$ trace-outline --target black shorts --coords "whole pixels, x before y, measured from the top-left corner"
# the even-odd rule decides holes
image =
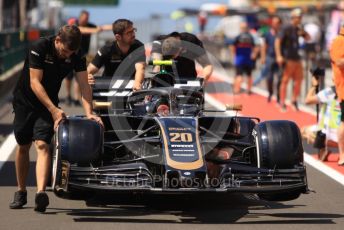
[[[37,140],[41,140],[49,144],[50,144],[52,138],[54,134],[54,130],[53,127],[54,123],[51,114],[47,112],[37,112],[32,110],[32,109],[22,105],[16,105],[15,103],[13,104],[14,110],[15,115],[13,125],[14,123],[14,133],[16,140],[19,145],[25,145],[29,144],[33,141]]]
[[[344,101],[343,99],[340,103],[341,113],[341,122],[344,122]]]
[[[74,74],[74,71],[72,71],[69,73],[68,74],[65,78],[69,80],[72,80],[74,76],[75,72]]]
[[[236,76],[243,75],[245,74],[247,76],[251,76],[252,70],[253,70],[253,66],[249,65],[239,65],[235,67],[236,69]]]

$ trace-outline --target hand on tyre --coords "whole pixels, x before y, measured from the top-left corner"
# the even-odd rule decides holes
[[[88,115],[87,116],[88,119],[96,121],[98,123],[104,128],[104,125],[100,117],[92,114]]]
[[[54,123],[54,129],[55,131],[61,121],[65,119],[66,119],[66,115],[64,111],[61,109],[56,107],[51,113]]]

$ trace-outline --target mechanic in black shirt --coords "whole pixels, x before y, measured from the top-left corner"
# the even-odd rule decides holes
[[[103,125],[100,118],[92,114],[92,107],[91,100],[92,98],[91,89],[87,81],[86,62],[85,58],[78,51],[80,47],[81,35],[80,31],[77,26],[66,25],[60,28],[57,36],[45,37],[32,44],[27,55],[21,76],[14,90],[13,106],[15,115],[14,120],[14,133],[18,146],[16,152],[16,172],[18,187],[18,191],[15,193],[14,200],[10,205],[11,210],[21,208],[27,203],[27,195],[25,183],[29,168],[29,151],[33,140],[37,153],[36,173],[37,185],[37,192],[35,198],[35,211],[44,212],[49,203],[49,199],[45,191],[50,169],[51,156],[49,150],[49,145],[54,134],[54,130],[62,120],[66,118],[65,112],[58,107],[58,93],[60,89],[63,78],[70,72],[74,70],[81,89],[83,105],[87,118],[94,120]]]
[[[98,72],[101,67],[104,66],[103,76],[112,76],[131,79],[135,76],[135,82],[133,86],[133,90],[140,90],[144,77],[145,65],[146,59],[144,45],[139,40],[135,39],[136,28],[133,27],[133,23],[129,20],[125,19],[118,19],[113,23],[112,28],[115,37],[114,41],[103,46],[97,53],[92,62],[88,65],[87,70],[89,74],[88,79],[89,84],[94,84],[94,74]]]
[[[159,60],[172,58],[176,61],[171,68],[166,68],[167,71],[172,71],[176,77],[193,80],[197,78],[196,64],[195,61],[196,61],[202,66],[203,70],[202,72],[205,84],[213,72],[213,67],[210,62],[202,43],[196,36],[190,33],[185,32],[181,33],[173,32],[168,35],[162,35],[157,38],[160,40],[155,40],[152,45],[152,60]],[[169,55],[163,55],[162,50],[162,45],[164,40],[169,38],[174,38],[181,41],[181,49],[173,54]],[[153,71],[157,71],[160,69],[156,66]],[[174,50],[176,51],[176,49],[171,49],[171,51]]]
[[[78,26],[80,30],[82,35],[81,38],[81,48],[80,48],[82,55],[84,55],[87,57],[89,51],[91,38],[91,35],[106,30],[111,30],[112,26],[111,25],[107,25],[97,26],[89,21],[89,12],[83,9],[80,13],[79,17],[77,20],[73,20],[68,22],[69,25],[74,25]],[[71,89],[74,72],[70,72],[65,79],[65,82],[67,93],[66,101],[69,106],[73,101],[75,105],[80,105],[81,98],[79,97],[81,96],[80,91],[78,84],[74,81],[74,100],[72,99],[71,94]]]

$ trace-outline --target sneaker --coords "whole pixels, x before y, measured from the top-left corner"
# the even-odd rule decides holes
[[[297,101],[293,101],[295,102],[292,102],[292,107],[295,111],[299,111],[298,105]]]
[[[27,205],[27,191],[18,191],[14,193],[14,200],[10,203],[9,207],[11,208],[9,209],[18,209],[22,208],[26,203]]]
[[[269,95],[267,99],[267,102],[270,103],[272,98],[272,95]]]
[[[81,104],[79,100],[73,100],[74,106],[81,106]]]
[[[73,101],[71,97],[72,96],[67,96],[66,100],[66,104],[67,106],[71,106],[71,105]]]
[[[46,208],[49,204],[49,199],[48,195],[44,192],[38,192],[40,193],[36,193],[35,198],[35,206],[34,211],[42,213],[46,211]]]
[[[284,113],[287,112],[287,108],[286,104],[282,104],[280,108],[282,110],[280,111]]]

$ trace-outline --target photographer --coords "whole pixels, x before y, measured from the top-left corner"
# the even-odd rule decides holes
[[[320,113],[318,113],[319,117],[317,124],[305,127],[302,128],[302,136],[310,143],[314,144],[314,148],[315,147],[319,149],[319,159],[322,161],[326,161],[329,154],[327,147],[338,147],[337,131],[340,121],[341,112],[340,111],[340,107],[337,98],[336,91],[334,86],[328,87],[318,92],[319,87],[319,83],[324,76],[324,71],[318,68],[312,71],[311,71],[313,76],[312,79],[312,86],[309,90],[306,97],[305,102],[308,105],[317,104],[315,105],[321,104]]]

